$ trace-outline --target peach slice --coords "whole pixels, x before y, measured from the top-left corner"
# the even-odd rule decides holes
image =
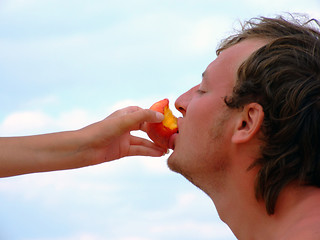
[[[147,133],[151,140],[152,140],[158,145],[164,148],[169,148],[169,140],[170,138],[173,134],[178,132],[177,119],[172,113],[172,112],[169,108],[169,101],[168,99],[164,99],[162,100],[157,102],[153,104],[150,108],[152,110],[160,112],[165,115],[164,116],[164,120],[160,123],[147,123]]]

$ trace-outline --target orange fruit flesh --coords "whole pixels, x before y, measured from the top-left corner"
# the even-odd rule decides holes
[[[177,119],[173,114],[171,110],[166,106],[164,109],[164,120],[162,122],[163,125],[168,128],[172,130],[177,128]]]

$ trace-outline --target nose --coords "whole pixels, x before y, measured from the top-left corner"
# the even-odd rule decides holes
[[[192,98],[194,93],[196,92],[199,87],[199,85],[197,85],[186,92],[180,96],[179,96],[175,102],[175,107],[178,111],[182,113],[182,114],[184,118],[187,112],[187,108],[189,103]]]

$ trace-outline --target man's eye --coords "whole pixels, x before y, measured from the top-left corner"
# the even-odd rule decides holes
[[[196,93],[201,95],[205,93],[206,92],[200,89],[199,89],[196,91],[198,92]]]

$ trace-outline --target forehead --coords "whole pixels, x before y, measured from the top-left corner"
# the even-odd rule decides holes
[[[228,84],[232,86],[234,85],[237,77],[237,73],[238,69],[243,62],[254,52],[261,47],[268,43],[267,41],[262,39],[247,39],[249,40],[244,40],[222,51],[219,55],[214,61],[210,63],[203,75],[204,79],[211,81],[212,80],[217,80],[221,81],[223,79],[224,84]]]

